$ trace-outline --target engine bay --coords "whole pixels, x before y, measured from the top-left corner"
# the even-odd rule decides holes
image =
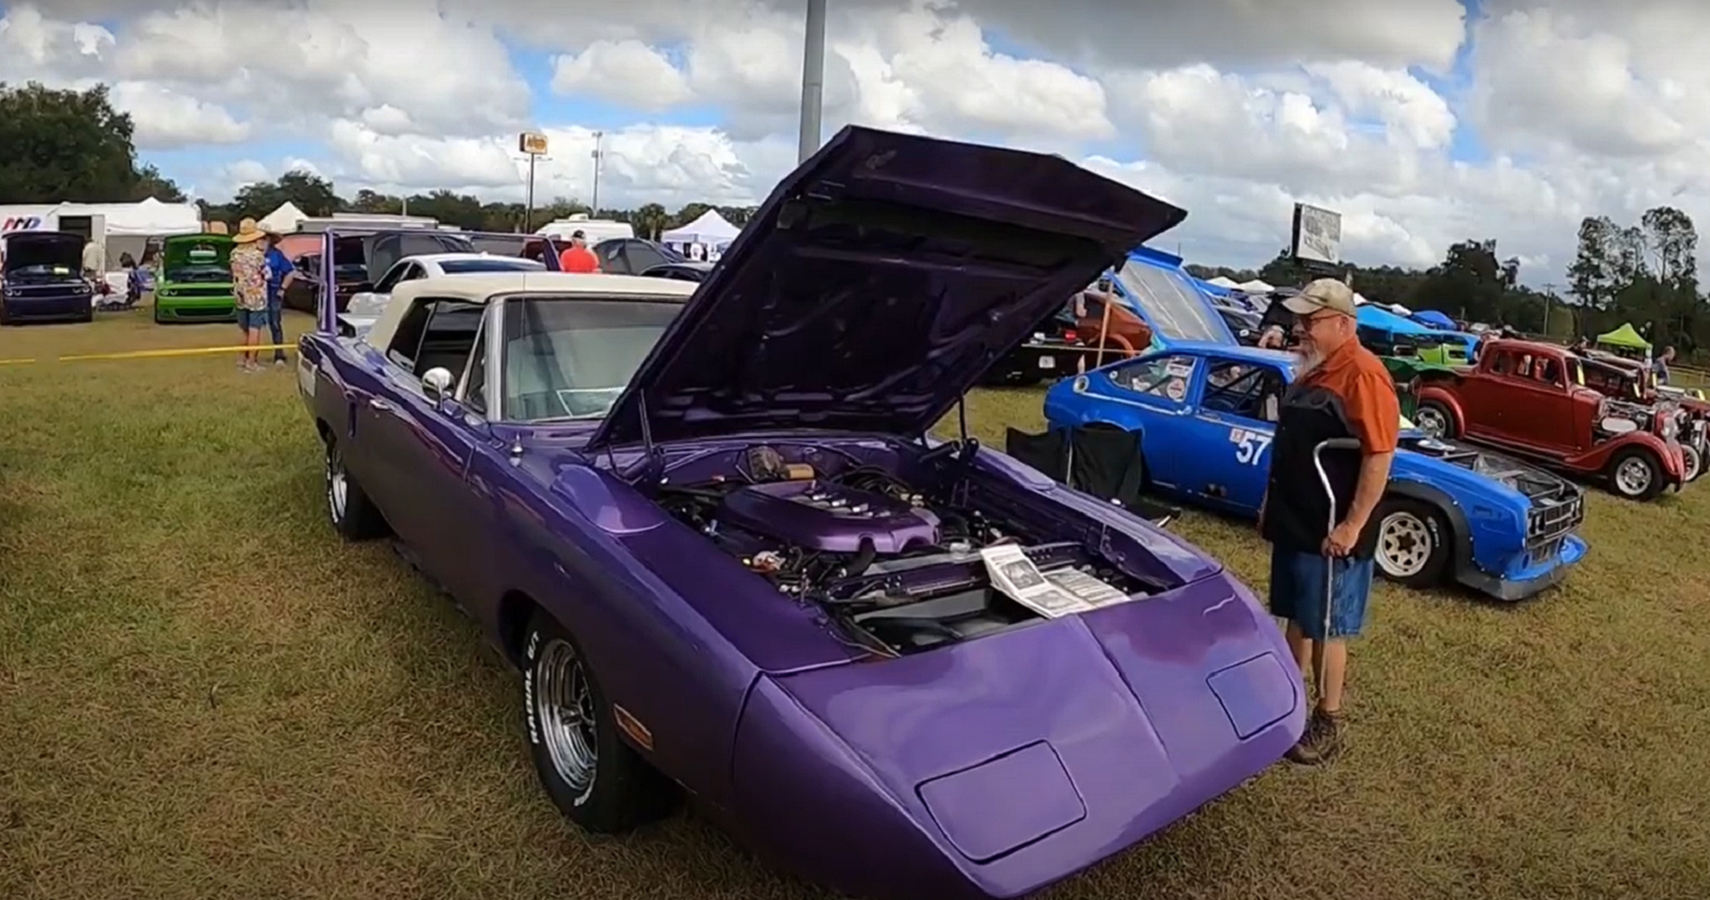
[[[1050,582],[1102,588],[1105,602],[1121,602],[1157,588],[1106,563],[1080,541],[1053,540],[1051,523],[1028,523],[1007,503],[1001,513],[970,501],[972,473],[962,472],[947,452],[916,462],[907,481],[892,471],[902,466],[877,465],[848,454],[816,450],[813,463],[786,461],[784,453],[799,449],[757,445],[730,454],[729,466],[702,463],[692,479],[667,478],[657,489],[657,501],[672,516],[694,528],[751,571],[767,579],[786,600],[819,607],[842,639],[881,656],[896,656],[988,634],[1056,614],[1040,606],[1033,596],[993,577],[989,560],[1000,558],[1037,588],[1041,576]]]

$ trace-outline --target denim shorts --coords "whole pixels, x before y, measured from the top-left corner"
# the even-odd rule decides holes
[[[1372,559],[1328,558],[1316,553],[1304,553],[1273,548],[1270,577],[1269,600],[1271,615],[1294,622],[1308,639],[1324,640],[1326,584],[1331,590],[1330,639],[1355,637],[1361,634],[1365,623],[1374,563]]]
[[[243,330],[260,330],[267,327],[269,314],[267,309],[251,310],[240,307],[236,309],[238,325]]]

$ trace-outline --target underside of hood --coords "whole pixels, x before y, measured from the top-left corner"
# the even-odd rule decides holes
[[[919,436],[940,419],[994,362],[1025,340],[1034,326],[1132,248],[1183,220],[1185,211],[1052,156],[848,126],[778,185],[648,356],[589,446],[695,438],[787,427]]]
[[[230,236],[214,234],[194,234],[166,237],[162,243],[162,266],[169,270],[191,265],[229,265],[230,254],[234,245]],[[212,258],[204,258],[211,252]]]
[[[82,252],[87,239],[78,234],[63,232],[20,231],[7,234],[4,241],[4,271],[11,271],[38,266],[57,266],[69,268],[72,273],[80,273],[82,264]]]

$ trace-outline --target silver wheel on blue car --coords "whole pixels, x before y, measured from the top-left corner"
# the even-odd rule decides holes
[[[1374,559],[1377,572],[1387,579],[1411,587],[1431,587],[1441,582],[1450,557],[1450,530],[1440,512],[1426,503],[1402,497],[1391,497],[1381,501],[1375,515],[1378,528]]]
[[[593,664],[574,637],[545,610],[535,610],[517,649],[524,678],[523,703],[531,758],[544,791],[564,815],[586,830],[598,833],[618,833],[634,828],[667,814],[677,798],[673,785],[658,773],[632,743],[642,726],[629,716],[631,734],[625,735],[603,690]]]

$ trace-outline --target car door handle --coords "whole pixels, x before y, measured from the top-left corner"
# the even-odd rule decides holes
[[[378,410],[389,410],[393,408],[390,403],[377,397],[372,397],[368,399],[368,404],[371,409]]]

